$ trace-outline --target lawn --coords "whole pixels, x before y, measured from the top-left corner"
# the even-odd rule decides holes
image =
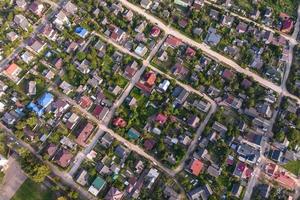
[[[42,184],[38,184],[34,182],[28,178],[22,185],[16,193],[12,199],[13,200],[55,200],[56,198],[55,194],[54,193],[51,189],[47,188]]]
[[[283,167],[285,168],[292,173],[298,176],[300,173],[299,174],[300,170],[300,161],[298,160],[296,161],[291,161],[284,165]]]

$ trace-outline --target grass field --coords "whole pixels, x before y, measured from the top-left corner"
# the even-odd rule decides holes
[[[285,165],[283,167],[292,173],[298,176],[300,173],[300,161],[298,160],[296,161],[291,161],[289,162]]]
[[[56,200],[56,197],[53,191],[50,190],[52,189],[47,188],[42,184],[38,184],[34,182],[28,178],[19,189],[16,193],[12,199],[13,200]]]

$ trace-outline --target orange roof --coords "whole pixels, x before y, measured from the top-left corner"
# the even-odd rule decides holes
[[[14,63],[13,63],[8,66],[8,67],[5,71],[6,74],[8,75],[12,75],[15,71],[19,69],[19,66]]]
[[[153,73],[149,73],[149,75],[147,75],[147,80],[146,81],[149,86],[153,86],[155,83],[156,79],[156,75]]]
[[[194,160],[190,168],[190,169],[195,176],[198,176],[200,173],[203,167],[203,163],[199,160],[198,159],[194,159]]]
[[[295,181],[290,177],[283,172],[280,172],[280,173],[276,175],[275,180],[279,182],[279,183],[285,187],[286,187],[291,190],[294,190],[296,185]]]

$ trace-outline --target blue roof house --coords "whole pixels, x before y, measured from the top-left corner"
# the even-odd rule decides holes
[[[86,29],[81,27],[77,27],[75,30],[75,32],[79,37],[84,38],[88,35],[89,31],[88,33],[88,29],[87,31]]]
[[[54,96],[50,93],[46,93],[48,92],[45,93],[38,99],[36,103],[30,102],[27,106],[28,109],[34,112],[40,117],[44,114],[44,109],[50,105],[53,101],[54,100]]]

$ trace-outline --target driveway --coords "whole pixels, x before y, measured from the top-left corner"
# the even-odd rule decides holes
[[[23,183],[27,178],[27,177],[21,169],[20,166],[16,160],[11,156],[9,159],[8,165],[8,169],[6,171],[5,177],[4,177],[2,185],[0,187],[0,200],[10,200],[14,195]]]

